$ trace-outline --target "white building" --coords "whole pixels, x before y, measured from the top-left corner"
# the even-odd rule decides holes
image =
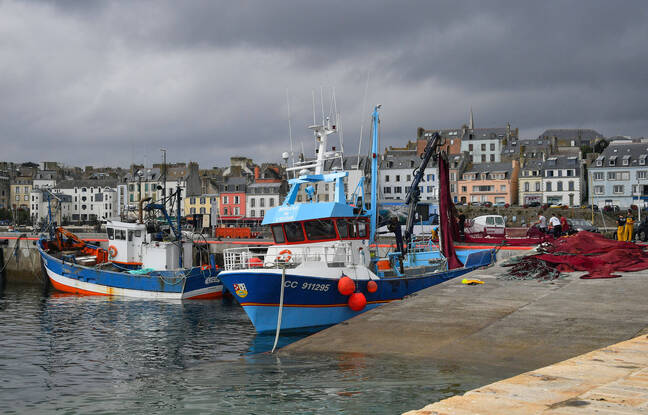
[[[543,190],[543,202],[547,204],[554,205],[580,206],[582,200],[584,180],[580,157],[572,156],[567,157],[563,156],[555,156],[547,159],[543,164],[543,178],[542,182]]]
[[[380,161],[379,175],[380,181],[379,181],[381,197],[379,199],[389,199],[404,200],[411,186],[412,181],[414,177],[414,170],[418,168],[421,162],[420,158],[417,154],[416,150],[402,150],[388,151],[382,157]],[[419,186],[421,201],[430,201],[434,203],[438,203],[438,193],[439,187],[437,166],[430,161],[427,167]]]
[[[78,180],[80,181],[63,181],[50,191],[57,195],[70,196],[69,201],[66,197],[61,205],[62,218],[68,222],[77,223],[93,222],[99,220],[112,219],[117,217],[118,203],[116,181]],[[47,192],[42,189],[34,189],[30,195],[31,199],[32,219],[37,222],[44,218],[47,220],[48,203]],[[65,206],[69,203],[69,207]]]

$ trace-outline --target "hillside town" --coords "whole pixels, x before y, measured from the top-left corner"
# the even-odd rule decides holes
[[[504,127],[476,128],[471,110],[468,123],[456,129],[417,128],[415,139],[398,146],[388,146],[379,157],[380,200],[395,202],[404,199],[429,138],[438,131],[444,141],[442,148],[447,153],[450,165],[450,190],[456,205],[541,207],[557,205],[570,207],[593,206],[603,209],[627,209],[634,205],[643,207],[648,193],[648,139],[619,136],[607,137],[593,129],[548,129],[535,138],[524,138],[508,122]],[[179,187],[183,198],[179,214],[196,220],[199,227],[259,225],[267,210],[282,203],[288,191],[288,158],[278,163],[256,163],[252,158],[230,157],[229,166],[201,168],[197,162],[155,163],[149,166],[133,164],[130,168],[85,166],[71,167],[55,161],[15,163],[6,161],[0,163],[0,224],[39,226],[46,222],[51,202],[57,203],[63,224],[96,224],[107,219],[123,217],[144,199],[160,200]],[[369,156],[340,156],[328,161],[324,169],[328,172],[344,170],[350,173],[344,186],[348,195],[356,190],[361,178],[370,175]],[[438,177],[434,168],[429,168],[420,187],[421,200],[434,204],[438,197]],[[329,185],[319,183],[316,189],[314,201],[327,201],[333,198]],[[306,200],[306,194],[299,194],[297,201]],[[314,156],[301,154],[302,159]]]

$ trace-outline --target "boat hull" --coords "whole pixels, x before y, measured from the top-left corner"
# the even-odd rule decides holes
[[[43,250],[39,241],[39,249],[43,266],[49,280],[54,288],[63,292],[92,295],[123,296],[137,298],[162,299],[203,299],[218,298],[223,295],[223,286],[218,277],[219,270],[208,269],[204,270],[198,267],[180,273],[171,271],[152,272],[151,275],[136,275],[125,272],[115,272],[103,270],[99,268],[82,266],[55,258]]]
[[[368,280],[355,280],[356,290],[366,296],[367,304],[361,311],[353,311],[348,305],[349,297],[339,293],[337,285],[340,277],[335,278],[307,275],[301,275],[293,270],[288,270],[284,280],[284,298],[282,311],[281,330],[295,330],[336,324],[386,303],[399,300],[418,291],[460,276],[482,266],[488,265],[493,257],[490,253],[478,256],[483,260],[478,263],[473,261],[469,267],[414,277],[381,278],[372,280],[377,284],[377,290],[372,293],[367,290]],[[276,331],[278,319],[282,276],[280,270],[243,270],[241,271],[224,271],[219,276],[225,286],[240,303],[258,332]]]

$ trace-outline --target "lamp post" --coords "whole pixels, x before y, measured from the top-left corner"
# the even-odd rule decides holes
[[[166,184],[167,174],[166,161],[167,149],[163,148],[159,149],[163,154],[163,165],[162,172],[163,184],[162,195],[162,199],[164,202],[166,195]]]

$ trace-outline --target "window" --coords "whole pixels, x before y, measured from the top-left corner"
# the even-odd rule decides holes
[[[536,182],[535,185],[535,191],[537,192],[541,191],[541,184],[540,182]]]
[[[495,225],[495,218],[491,216],[488,216],[486,219],[486,224],[489,225]]]
[[[473,151],[473,144],[469,144],[469,151]]]
[[[384,187],[383,189],[383,193],[387,194],[391,193],[391,187]]]
[[[506,185],[500,185],[500,191],[502,192],[506,191]]]
[[[28,186],[25,186],[24,189],[24,193],[29,193],[29,191],[30,191]]]
[[[411,182],[411,175],[407,174],[409,175],[406,175],[406,180],[407,182]]]
[[[281,225],[272,225],[271,228],[273,236],[275,243],[283,243],[285,242],[285,238],[282,227]],[[254,216],[254,212],[252,215]]]
[[[190,203],[193,204],[197,203],[196,202],[196,198],[195,197],[191,197],[190,199]]]
[[[402,187],[398,186],[394,187],[394,193],[402,193]]]
[[[390,177],[391,176],[387,175],[385,177],[385,182],[389,182],[390,181]]]
[[[261,197],[259,203],[260,201],[259,206],[261,207],[265,207],[265,198]]]
[[[349,237],[349,228],[348,223],[346,220],[342,219],[338,219],[336,222],[338,233],[341,239],[344,239]]]
[[[361,238],[366,238],[367,234],[367,226],[366,222],[362,221],[361,221],[359,222],[358,223],[358,237]]]
[[[256,217],[256,213],[254,209],[250,211],[250,217]]]
[[[308,240],[317,240],[334,239],[337,237],[335,231],[333,223],[329,218],[324,220],[316,220],[304,222],[304,226]]]
[[[451,172],[450,175],[450,181],[455,181],[456,179],[456,174],[455,172]]]
[[[275,198],[274,200],[274,198],[270,198],[269,201],[269,205],[270,207],[274,207]],[[328,193],[326,196],[326,200],[328,200]]]
[[[551,182],[547,182],[546,185],[546,191],[552,191],[552,184]]]
[[[463,192],[467,192],[467,186],[461,186],[461,191]]]
[[[128,241],[133,241],[133,231],[128,231],[127,233],[128,237]]]
[[[200,200],[200,204],[205,204],[206,200],[205,201],[205,197],[201,197]]]
[[[256,199],[257,198],[250,198],[250,205],[251,207],[255,207]]]
[[[481,144],[481,151],[486,151],[486,144],[484,143],[485,144]]]
[[[224,216],[227,216],[229,214],[228,211],[228,207],[224,207],[223,212]]]
[[[195,208],[193,207],[190,208],[190,213],[193,214],[197,213],[196,212]]]
[[[228,204],[229,203],[228,196],[224,196],[223,198],[223,202],[224,204]]]
[[[112,228],[107,228],[107,233],[109,241],[114,239],[114,229]]]
[[[568,189],[569,191],[573,191],[575,190],[574,181],[569,181],[568,184]]]
[[[525,182],[524,185],[524,190],[525,192],[529,192],[530,190],[530,184],[529,182]]]
[[[29,199],[29,195],[24,195],[23,199],[24,201],[28,201]]]
[[[490,145],[490,149],[491,151],[495,151],[495,143],[491,143]]]
[[[238,215],[236,216],[240,215],[240,212],[239,207],[234,207],[234,215]]]
[[[400,175],[396,175],[395,177],[395,181],[398,182],[400,182]]]
[[[614,185],[613,188],[613,193],[616,194],[620,194],[624,193],[624,185]]]
[[[563,191],[563,183],[562,181],[558,181],[557,184],[557,191]]]
[[[121,229],[115,229],[115,239],[118,240],[125,240],[126,238],[126,234],[125,230]],[[82,215],[82,219],[84,216],[86,215]]]
[[[286,223],[284,226],[287,242],[299,242],[305,240],[304,236],[303,229],[300,222],[293,222],[289,223]]]
[[[495,156],[496,155],[492,154],[490,156],[490,161],[493,162],[495,161]]]
[[[637,171],[637,179],[646,179],[648,176],[648,171]]]
[[[482,162],[486,162],[486,155],[484,154],[481,155],[481,160]]]
[[[234,199],[234,204],[238,204],[240,203],[239,196],[235,196]]]
[[[594,172],[593,175],[593,180],[604,180],[604,173],[602,172]]]

